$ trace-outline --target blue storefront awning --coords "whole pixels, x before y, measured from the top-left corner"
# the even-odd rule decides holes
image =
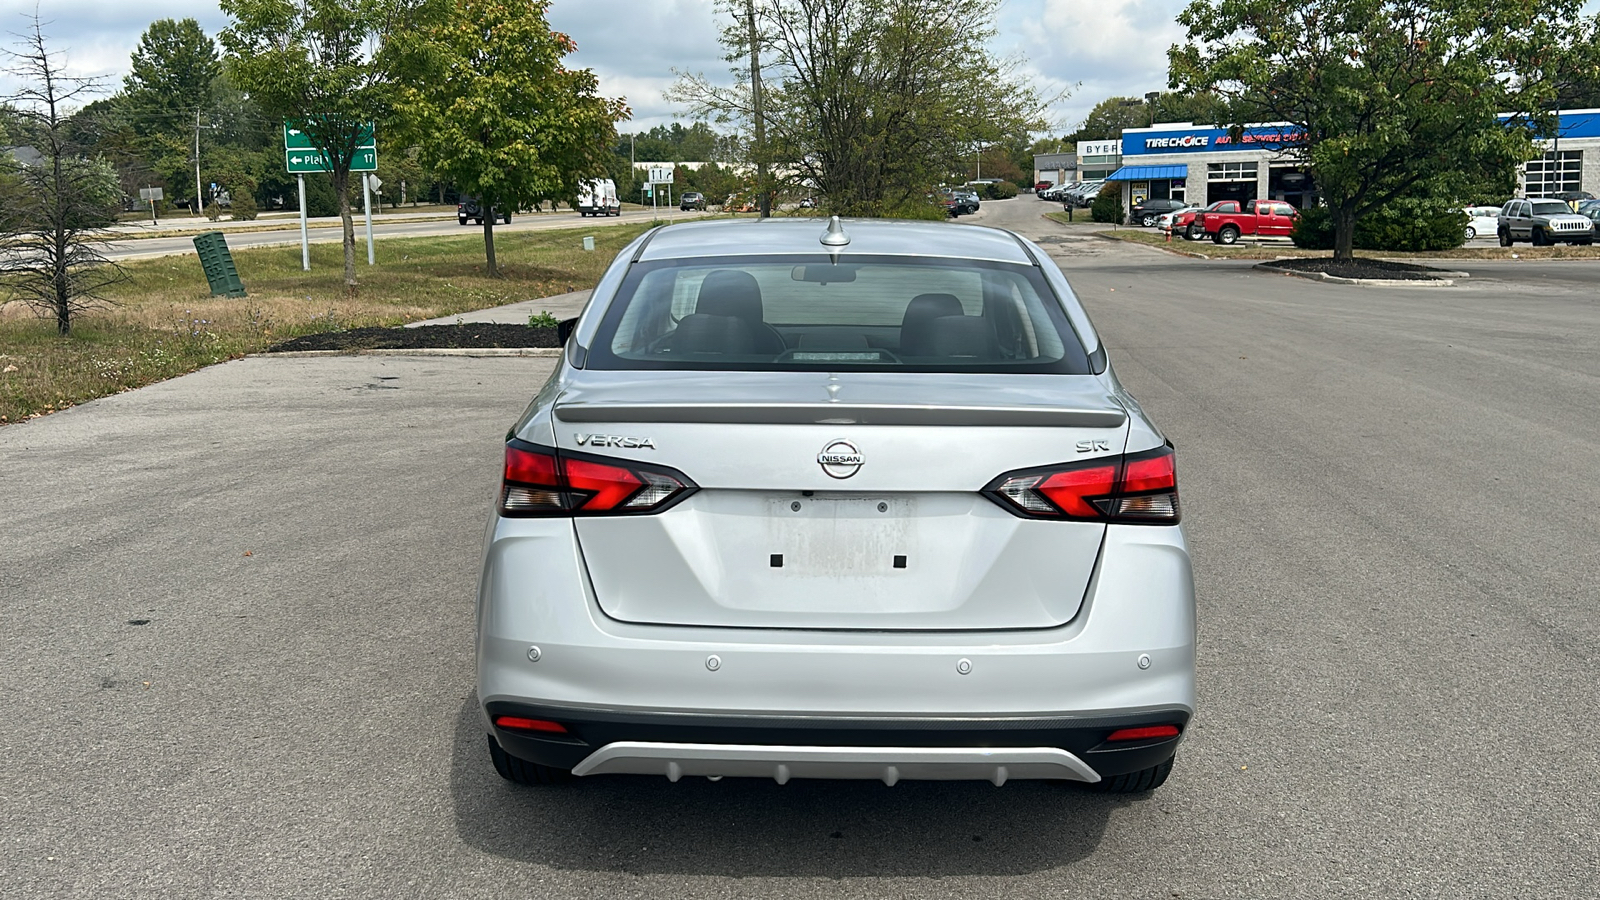
[[[1110,181],[1136,181],[1170,179],[1187,179],[1187,165],[1167,165],[1165,166],[1123,166],[1106,179]]]

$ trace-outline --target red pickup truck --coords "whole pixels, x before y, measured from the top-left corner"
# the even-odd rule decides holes
[[[1196,217],[1196,223],[1215,242],[1221,244],[1233,244],[1242,236],[1289,236],[1299,215],[1298,210],[1283,201],[1261,200],[1238,201],[1226,200],[1215,202]]]

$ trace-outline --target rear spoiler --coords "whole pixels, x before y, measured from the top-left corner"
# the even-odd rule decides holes
[[[558,403],[554,410],[555,417],[566,422],[613,422],[730,424],[936,425],[1109,428],[1121,426],[1128,418],[1123,410],[1070,408],[1049,406],[963,406],[829,403],[671,403],[581,402]]]

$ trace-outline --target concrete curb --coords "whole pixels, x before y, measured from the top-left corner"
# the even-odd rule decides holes
[[[315,358],[345,356],[419,356],[481,358],[504,357],[558,358],[563,352],[560,348],[423,348],[419,349],[379,349],[294,351],[248,354],[245,358]]]
[[[1454,277],[1466,277],[1468,273],[1441,272],[1441,275],[1448,275],[1453,277],[1431,277],[1426,279],[1363,279],[1339,277],[1320,272],[1307,272],[1284,268],[1260,262],[1252,268],[1285,275],[1330,283],[1375,286],[1418,287],[1449,287],[1455,285]]]

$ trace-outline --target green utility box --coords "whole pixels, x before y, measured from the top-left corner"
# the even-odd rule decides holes
[[[246,291],[238,274],[223,233],[218,230],[201,234],[194,238],[194,243],[208,281],[213,296],[246,297]]]

